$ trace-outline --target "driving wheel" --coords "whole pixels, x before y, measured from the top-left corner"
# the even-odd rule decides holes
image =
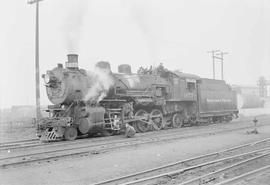
[[[64,136],[65,140],[71,141],[76,139],[77,137],[77,133],[78,135],[77,130],[77,129],[73,127],[68,127],[65,129]]]
[[[138,110],[135,114],[135,116],[141,117],[145,117],[146,118],[142,118],[140,122],[140,120],[136,122],[136,129],[140,132],[147,132],[149,129],[149,124],[146,122],[148,122],[147,117],[148,113],[145,110],[142,109]]]

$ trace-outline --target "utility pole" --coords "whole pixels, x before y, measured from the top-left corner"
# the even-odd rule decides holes
[[[218,52],[220,52],[220,50],[211,50],[213,51],[209,51],[206,53],[211,53],[212,55],[213,69],[213,79],[215,79],[215,57],[216,59],[215,54]]]
[[[224,52],[222,51],[216,54],[221,56],[220,57],[216,56],[215,57],[216,59],[220,59],[219,63],[220,61],[221,63],[221,76],[223,81],[224,79],[224,72],[223,67],[224,55],[227,54],[228,54],[228,52]]]
[[[39,76],[40,78],[39,71],[39,1],[43,1],[41,0],[31,0],[27,2],[29,3],[27,4],[36,4],[36,17],[35,34],[35,70],[36,88],[36,116],[37,120],[41,118],[40,101],[40,83]]]

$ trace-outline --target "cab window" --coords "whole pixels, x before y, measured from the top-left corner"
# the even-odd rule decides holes
[[[196,86],[195,82],[187,82],[187,89],[189,92],[193,92],[195,90]]]

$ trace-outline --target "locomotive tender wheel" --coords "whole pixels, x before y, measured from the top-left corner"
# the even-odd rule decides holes
[[[182,127],[183,123],[183,118],[181,114],[179,113],[175,113],[172,118],[172,124],[173,128]]]
[[[73,127],[68,127],[65,129],[64,136],[65,140],[71,141],[76,139],[78,134],[77,129]]]
[[[143,121],[138,121],[136,124],[136,129],[140,132],[147,132],[149,129],[149,127],[148,123],[145,123],[148,121],[143,119]],[[137,111],[135,115],[136,116],[147,116],[148,114],[145,110],[141,109]]]
[[[155,130],[159,130],[163,128],[163,115],[161,111],[157,109],[155,109],[151,111],[150,115],[151,121],[152,119],[154,126],[153,124],[153,129]]]
[[[232,121],[234,119],[230,116],[225,119],[226,123],[228,123]]]

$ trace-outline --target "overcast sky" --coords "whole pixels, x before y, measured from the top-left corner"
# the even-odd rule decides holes
[[[141,66],[157,65],[161,62],[168,68],[172,70],[179,69],[184,72],[196,74],[202,77],[212,78],[212,65],[211,58],[207,51],[214,49],[219,49],[230,53],[224,57],[224,76],[226,81],[231,84],[246,84],[255,85],[259,76],[263,75],[270,80],[270,0],[265,0],[43,0],[40,4],[40,73],[42,74],[56,66],[60,62],[65,63],[67,53],[79,53],[79,64],[81,68],[91,69],[97,61],[104,60],[111,62],[112,70],[116,71],[118,64],[127,63],[131,65],[134,72]],[[27,4],[26,0],[3,1],[0,8],[0,19],[1,23],[0,36],[0,49],[1,57],[0,78],[1,82],[0,97],[0,107],[8,107],[12,105],[30,105],[35,103],[35,65],[34,60],[35,42],[35,6]],[[46,96],[43,80],[41,78],[41,104],[48,104],[49,102]],[[217,66],[217,77],[220,78],[219,64]]]

